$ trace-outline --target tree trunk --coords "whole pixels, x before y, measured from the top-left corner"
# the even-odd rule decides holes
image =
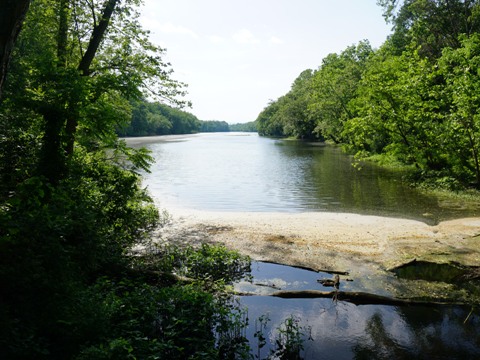
[[[1,100],[3,86],[6,78],[10,57],[16,40],[19,34],[26,14],[30,4],[30,0],[0,0],[0,81],[0,98]]]
[[[100,22],[94,27],[87,49],[82,58],[77,69],[81,72],[82,76],[90,76],[90,67],[94,59],[102,41],[115,8],[119,0],[107,0],[102,15]],[[77,120],[73,115],[67,119],[65,129],[67,138],[66,153],[69,155],[73,154],[75,140],[75,136],[78,124]]]
[[[38,172],[47,178],[48,182],[53,185],[57,185],[60,180],[64,177],[66,170],[66,162],[65,153],[63,149],[61,136],[64,123],[64,114],[54,108],[42,110],[45,123],[45,130],[43,138],[43,143]]]
[[[103,12],[102,17],[99,23],[94,28],[86,51],[82,58],[78,68],[84,76],[88,76],[90,72],[90,66],[103,39],[110,20],[112,16],[114,10],[119,0],[108,0],[105,5]]]
[[[59,21],[57,53],[58,61],[58,66],[62,68],[66,67],[67,57],[67,52],[68,30],[69,6],[69,0],[60,0],[60,8]]]
[[[334,300],[349,302],[358,305],[384,305],[399,306],[403,305],[410,306],[431,306],[454,305],[466,305],[461,303],[455,303],[431,301],[425,301],[406,299],[401,299],[378,295],[369,293],[361,292],[329,291],[308,290],[298,291],[289,291],[285,290],[276,292],[270,295],[277,297],[290,299],[299,298],[330,298]]]

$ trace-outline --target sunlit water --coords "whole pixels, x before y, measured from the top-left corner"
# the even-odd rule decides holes
[[[405,185],[401,180],[401,175],[370,164],[363,164],[359,167],[352,166],[353,158],[344,154],[339,148],[297,141],[276,140],[248,133],[196,134],[177,141],[149,142],[144,145],[151,150],[155,160],[151,173],[144,176],[144,183],[154,197],[165,207],[221,211],[286,212],[322,211],[382,215],[416,219],[431,223],[442,220],[479,214],[478,209],[466,209],[420,192]]]
[[[175,140],[156,142],[150,139],[142,145],[150,149],[155,160],[150,174],[144,174],[144,183],[154,198],[162,207],[220,211],[287,212],[325,211],[380,215],[417,219],[431,224],[446,219],[478,215],[478,210],[465,209],[432,196],[427,196],[403,184],[399,175],[368,164],[362,164],[361,170],[352,166],[352,158],[342,153],[338,148],[294,141],[276,140],[243,133],[201,134]],[[299,325],[308,330],[313,340],[305,342],[304,359],[469,359],[480,358],[480,319],[475,314],[464,324],[470,310],[456,307],[431,308],[415,307],[357,306],[343,302],[334,303],[329,299],[283,299],[266,296],[247,296],[241,298],[241,304],[248,309],[250,324],[247,333],[252,349],[256,355],[255,320],[264,314],[271,318],[265,331],[269,343],[259,353],[265,359],[278,333],[277,328],[293,313],[299,320]],[[255,281],[276,287],[254,286],[245,282],[238,284],[241,291],[255,292],[264,295],[277,289],[323,289],[315,280],[326,275],[280,265],[255,263],[252,274]],[[365,290],[358,278],[352,283],[342,281],[341,290]],[[379,294],[385,294],[385,289],[377,289]],[[368,278],[370,286],[374,279]]]

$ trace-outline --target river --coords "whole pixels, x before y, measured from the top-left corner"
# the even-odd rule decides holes
[[[404,184],[401,179],[402,173],[389,171],[377,166],[366,163],[353,166],[353,158],[343,153],[340,148],[313,143],[265,138],[252,133],[213,133],[169,138],[161,137],[159,143],[151,139],[144,145],[151,150],[155,160],[150,173],[144,176],[144,182],[155,199],[159,199],[164,207],[214,211],[263,212],[303,212],[310,211],[343,212],[407,218],[433,223],[448,219],[480,215],[479,209],[467,208],[432,195],[427,195]]]
[[[264,138],[250,133],[215,133],[127,140],[133,146],[143,145],[150,149],[155,161],[149,174],[143,174],[143,181],[156,201],[163,208],[177,210],[176,214],[191,210],[214,213],[293,213],[330,212],[385,216],[418,220],[428,224],[435,224],[443,220],[480,215],[478,209],[472,209],[432,195],[427,195],[404,184],[399,172],[391,172],[369,163],[352,166],[353,158],[343,153],[339,148],[312,143]],[[256,295],[241,298],[241,305],[248,309],[250,324],[246,333],[255,352],[255,320],[266,314],[271,318],[265,331],[267,346],[261,350],[261,357],[265,358],[273,347],[281,325],[292,313],[304,331],[313,340],[306,340],[303,354],[306,359],[381,359],[385,358],[406,359],[468,359],[480,358],[480,319],[475,313],[469,317],[470,308],[452,307],[428,308],[424,307],[360,306],[324,299],[282,299]],[[254,263],[253,276],[254,282],[274,284],[276,289],[324,289],[314,280],[324,275],[294,268],[262,263]],[[362,282],[356,277],[354,282],[342,281],[341,290],[362,291]],[[377,293],[390,294],[381,281]],[[372,282],[375,274],[367,273],[364,280]],[[236,286],[251,286],[244,283]]]

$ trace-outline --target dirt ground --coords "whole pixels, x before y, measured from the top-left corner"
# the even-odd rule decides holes
[[[282,264],[307,267],[316,270],[361,272],[368,268],[369,272],[381,271],[412,260],[429,260],[442,263],[454,261],[469,266],[480,265],[480,218],[467,218],[443,222],[435,226],[430,226],[422,222],[412,220],[341,213],[269,213],[205,212],[186,210],[170,210],[171,222],[157,233],[159,243],[194,244],[201,242],[222,244],[249,256],[254,260],[274,262]]]

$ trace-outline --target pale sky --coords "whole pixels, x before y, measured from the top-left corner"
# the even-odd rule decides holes
[[[391,26],[384,21],[381,9],[373,0],[145,0],[141,20],[144,27],[152,32],[151,41],[167,50],[163,60],[170,62],[174,71],[173,78],[188,84],[187,100],[193,101],[192,109],[187,109],[201,120],[222,120],[231,124],[254,121],[270,100],[274,100],[288,92],[292,83],[303,70],[317,69],[326,55],[343,51],[346,47],[355,44],[364,39],[368,39],[374,48],[378,48],[390,33]]]

